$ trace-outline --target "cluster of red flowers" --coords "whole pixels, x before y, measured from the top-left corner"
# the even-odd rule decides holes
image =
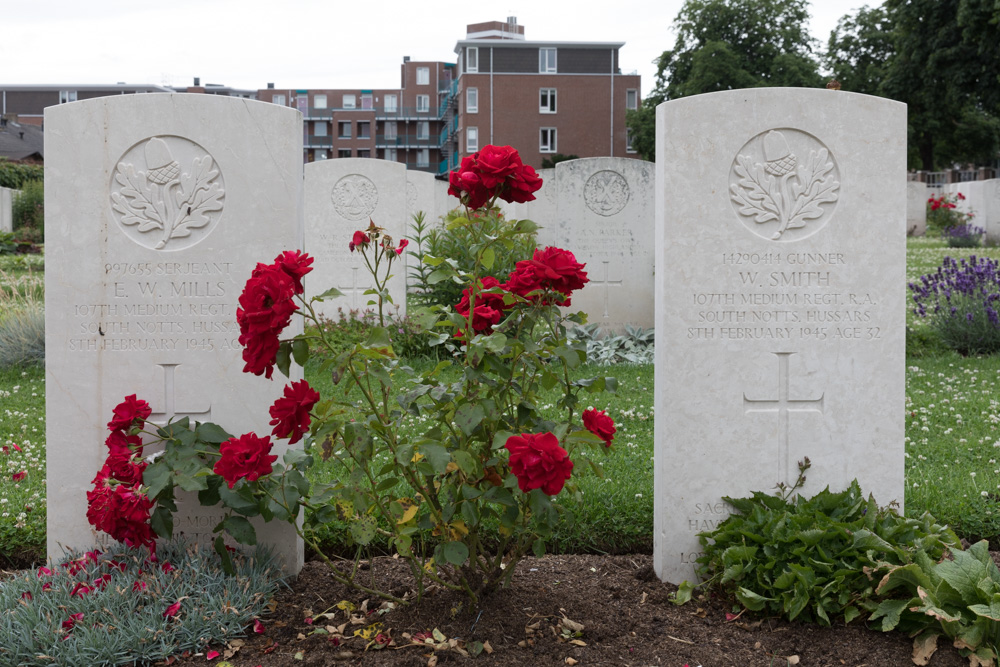
[[[512,203],[521,203],[534,200],[534,193],[542,186],[542,180],[531,166],[523,164],[517,151],[510,146],[498,146],[488,145],[476,153],[463,159],[458,169],[450,173],[449,179],[450,185],[448,193],[457,197],[470,209],[477,209],[492,201],[496,197]]]
[[[575,256],[569,251],[553,247],[548,247],[541,250],[535,250],[532,259],[519,261],[504,284],[492,277],[486,277],[480,280],[475,290],[472,327],[475,333],[487,332],[501,320],[503,312],[514,306],[514,302],[505,303],[503,294],[498,289],[547,305],[553,302],[551,292],[556,292],[563,296],[557,297],[559,305],[568,306],[571,302],[570,295],[575,290],[582,288],[589,280],[583,264],[576,261]],[[455,307],[456,312],[468,319],[470,302],[473,298],[473,287],[463,290],[463,297]]]
[[[298,251],[285,251],[270,265],[258,263],[239,298],[240,306],[237,310],[237,321],[240,327],[239,343],[243,346],[244,371],[258,375],[264,374],[269,380],[272,375],[280,343],[279,334],[290,323],[292,314],[299,308],[293,301],[293,297],[304,292],[302,277],[312,270],[312,257]]]
[[[270,455],[272,444],[269,437],[260,438],[252,433],[247,433],[239,437],[227,440],[220,445],[220,458],[213,467],[213,471],[223,477],[231,490],[239,479],[245,478],[249,481],[255,481],[260,477],[272,473],[272,464],[277,459],[277,455]]]
[[[308,430],[311,423],[311,418],[309,412],[320,399],[320,394],[309,386],[307,380],[302,380],[285,386],[283,397],[277,399],[270,409],[271,420],[270,425],[274,426],[272,433],[277,438],[289,438],[289,444],[293,444],[299,441]]]
[[[393,252],[399,257],[410,242],[406,239],[400,240],[398,244],[394,245],[392,237],[384,233],[384,228],[377,227],[374,222],[370,220],[370,224],[367,233],[359,230],[354,232],[352,240],[349,244],[349,249],[352,253],[356,249],[363,252],[373,240],[373,238],[381,238],[380,244],[383,249]]]
[[[146,401],[140,400],[134,394],[125,398],[123,402],[114,408],[114,417],[107,425],[111,432],[106,441],[109,451],[106,461],[93,481],[94,488],[87,493],[88,506],[87,515],[89,523],[119,541],[134,547],[144,545],[152,550],[155,546],[155,538],[149,522],[153,502],[141,491],[143,473],[147,464],[141,460],[143,448],[139,434],[152,410]]]
[[[943,208],[946,209],[955,209],[956,205],[946,193],[939,196],[932,195],[927,202],[930,207],[931,211],[936,211]],[[960,193],[956,193],[956,200],[963,200],[966,198]]]

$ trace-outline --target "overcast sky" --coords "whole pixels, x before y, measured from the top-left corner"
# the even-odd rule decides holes
[[[673,45],[672,23],[684,0],[505,0],[492,9],[484,5],[406,0],[347,1],[343,0],[173,0],[150,2],[135,0],[0,0],[0,84],[27,83],[50,84],[111,83],[188,85],[194,80],[256,90],[272,82],[279,88],[398,88],[400,64],[404,55],[416,60],[455,62],[454,44],[465,36],[465,25],[516,16],[529,40],[626,42],[619,56],[623,72],[637,71],[642,77],[642,95],[651,89],[655,80],[654,58]],[[825,44],[838,19],[863,4],[865,0],[819,0],[811,3],[811,34]]]

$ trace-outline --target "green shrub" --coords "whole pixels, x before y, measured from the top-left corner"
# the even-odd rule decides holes
[[[0,368],[17,367],[43,364],[45,356],[45,332],[44,311],[41,307],[25,306],[0,313]]]
[[[320,328],[323,336],[338,353],[352,349],[358,344],[367,341],[373,328],[378,327],[378,316],[374,310],[362,310],[337,308],[337,319],[320,318]],[[426,333],[414,319],[408,316],[400,316],[396,313],[389,313],[385,327],[395,354],[403,358],[414,358],[433,355],[426,339]],[[316,345],[312,347],[314,355],[323,352],[322,346]]]
[[[40,242],[44,240],[44,185],[42,180],[33,180],[25,183],[19,192],[14,195],[12,205],[13,222],[14,229],[19,231],[24,228],[35,230],[36,233],[43,234],[38,239],[31,242]]]
[[[970,224],[974,216],[973,214],[964,212],[957,208],[957,202],[965,200],[965,196],[960,193],[955,194],[945,193],[940,195],[931,195],[927,202],[927,224],[929,229],[939,234],[954,227]]]
[[[601,366],[623,363],[634,363],[639,364],[654,363],[654,330],[626,325],[626,333],[617,335],[603,335],[598,324],[588,324],[571,330],[572,338],[586,342],[588,359]]]
[[[15,241],[15,235],[10,232],[0,232],[0,255],[13,254],[17,251],[18,245]]]
[[[1000,261],[972,256],[968,260],[945,257],[942,264],[935,273],[922,276],[919,282],[910,283],[908,287],[913,294],[913,313],[920,317],[925,317],[946,346],[964,355],[979,354],[990,354],[1000,351]]]
[[[21,189],[26,182],[31,181],[42,181],[44,177],[44,171],[43,166],[39,165],[15,163],[4,158],[0,158],[0,187],[16,189]]]
[[[431,262],[446,261],[461,272],[470,273],[477,262],[472,250],[475,238],[495,238],[512,225],[501,213],[466,219],[459,208],[445,215],[440,224],[429,229],[425,227],[414,227],[416,234],[412,239],[417,246],[417,251],[409,253],[417,258],[419,267],[425,266],[424,258],[429,258]],[[444,278],[447,272],[422,270],[418,268],[410,272],[410,282],[414,289],[411,293],[416,305],[435,305],[452,306],[459,302],[467,285],[460,281]],[[508,235],[503,244],[494,244],[492,262],[483,262],[487,271],[480,267],[481,277],[491,276],[503,283],[514,269],[518,260],[531,257],[536,246],[535,233],[528,234]]]
[[[773,496],[758,492],[744,499],[724,498],[735,510],[714,532],[698,534],[704,555],[699,558],[699,574],[707,579],[704,585],[719,588],[739,601],[745,608],[830,625],[834,617],[842,617],[845,623],[876,607],[874,592],[880,578],[872,572],[885,567],[911,564],[919,553],[934,560],[959,543],[955,534],[926,514],[918,519],[904,518],[891,508],[880,508],[871,496],[866,500],[855,480],[846,490],[835,494],[827,488],[812,498]],[[790,493],[804,481],[802,476]],[[799,468],[804,472],[809,460]],[[681,590],[691,591],[690,584]]]

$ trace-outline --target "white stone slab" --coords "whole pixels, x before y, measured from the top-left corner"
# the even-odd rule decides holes
[[[17,191],[9,188],[0,187],[0,232],[13,232],[13,212],[12,208],[13,196]]]
[[[713,93],[664,103],[657,110],[656,213],[656,414],[654,567],[661,578],[674,583],[695,578],[693,562],[700,552],[696,533],[711,530],[729,514],[723,496],[744,497],[755,491],[771,492],[777,483],[795,481],[798,461],[808,456],[813,463],[803,493],[809,497],[826,487],[842,491],[854,478],[882,504],[903,503],[905,301],[906,109],[902,103],[851,93],[813,89],[764,88]],[[760,223],[734,200],[761,202],[746,176],[775,186],[806,216],[790,217],[785,229],[767,213],[772,197],[761,210]],[[811,190],[800,181],[807,171],[821,177]],[[830,194],[825,201],[802,199],[819,190]]]
[[[337,287],[346,296],[317,304],[318,310],[331,319],[336,319],[338,309],[378,309],[369,303],[377,298],[363,293],[375,285],[359,252],[350,252],[349,245],[354,231],[367,229],[370,219],[397,240],[408,236],[410,217],[407,202],[407,175],[405,165],[378,159],[360,158],[344,158],[306,164],[305,169],[305,196],[306,250],[316,259],[308,290],[310,295],[322,293],[331,287]],[[385,313],[396,312],[402,316],[406,309],[406,253],[393,263],[389,291],[394,303],[386,307]]]
[[[551,234],[555,236],[555,245],[573,252],[578,261],[585,263],[590,281],[584,289],[574,294],[570,310],[587,312],[589,323],[597,323],[604,333],[623,333],[627,325],[649,328],[654,324],[654,248],[653,237],[654,199],[654,164],[643,160],[604,157],[564,161],[555,165],[557,212],[552,231],[543,235],[547,241]]]
[[[233,433],[270,434],[268,408],[283,391],[281,375],[273,381],[244,373],[235,315],[239,296],[256,262],[271,262],[282,250],[302,247],[301,115],[297,111],[261,102],[211,95],[161,94],[115,96],[50,107],[46,111],[46,369],[48,526],[47,545],[50,558],[61,556],[61,547],[88,548],[100,540],[88,524],[86,494],[107,453],[104,442],[113,407],[131,393],[151,403],[154,421],[187,415],[199,421],[214,421]],[[145,212],[128,218],[114,207],[126,176],[151,199],[163,217],[176,223],[173,235],[154,228]],[[258,524],[259,542],[274,545],[288,573],[297,573],[303,561],[303,545],[287,523]],[[222,515],[217,509],[203,509],[189,495],[175,518],[175,531],[197,539],[207,538]],[[289,336],[301,330],[300,319],[294,318]],[[279,441],[272,452],[281,455],[284,441]]]
[[[942,186],[942,192],[956,195],[960,194],[965,198],[956,201],[957,209],[974,215],[971,224],[983,228],[986,232],[985,242],[989,245],[995,245],[1000,244],[1000,179],[990,179],[990,180],[953,183]]]
[[[929,197],[928,189],[925,183],[918,181],[907,181],[907,236],[922,236],[926,234],[927,220],[927,201]]]
[[[559,240],[558,229],[558,189],[556,183],[557,173],[555,168],[537,170],[537,174],[542,180],[542,187],[534,193],[535,199],[524,203],[511,205],[510,215],[515,219],[525,219],[533,221],[538,225],[537,240],[540,247],[558,245]]]

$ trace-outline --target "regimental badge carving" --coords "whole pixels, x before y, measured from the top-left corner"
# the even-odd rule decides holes
[[[334,208],[340,216],[352,221],[368,219],[374,211],[378,202],[378,190],[374,183],[365,176],[358,174],[350,174],[337,181],[332,190],[332,200]]]
[[[417,204],[418,194],[416,186],[411,182],[408,181],[406,185],[406,197],[407,209],[409,213],[415,213]]]
[[[110,197],[113,214],[125,234],[139,245],[157,250],[179,250],[193,246],[206,237],[219,222],[225,202],[224,180],[217,164],[204,148],[189,139],[177,136],[155,136],[134,145],[119,160],[112,180]]]
[[[770,130],[754,137],[738,152],[730,174],[730,197],[738,217],[754,234],[773,241],[795,241],[811,235],[828,223],[839,198],[840,176],[836,161],[828,149],[815,137],[799,130],[784,128]]]
[[[584,187],[584,201],[587,207],[596,214],[606,217],[614,215],[622,211],[629,200],[630,190],[627,181],[620,173],[609,170],[603,170],[595,173],[587,181]]]

